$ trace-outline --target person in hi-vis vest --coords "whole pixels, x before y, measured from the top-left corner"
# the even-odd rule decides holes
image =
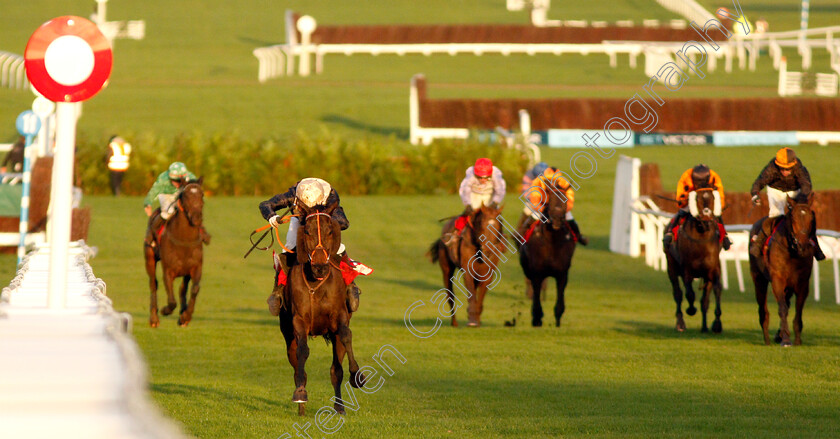
[[[131,151],[131,145],[122,138],[116,135],[109,138],[107,157],[107,164],[110,174],[110,184],[114,196],[121,194],[120,188],[124,174],[129,166],[129,158]]]

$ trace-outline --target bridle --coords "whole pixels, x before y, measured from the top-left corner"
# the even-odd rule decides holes
[[[324,247],[321,233],[320,222],[320,217],[325,216],[331,221],[331,216],[324,212],[317,212],[309,214],[305,217],[305,221],[309,220],[310,217],[316,217],[316,225],[318,241],[317,246],[310,252],[308,256],[310,264],[312,263],[312,260],[315,254],[319,251],[323,252],[326,258],[326,262],[329,263],[331,255],[329,251]],[[320,280],[325,281],[326,277]],[[311,288],[310,291],[314,291]]]
[[[180,191],[177,197],[177,207],[179,211],[183,212],[190,226],[195,227],[200,227],[200,225],[195,224],[191,214],[183,205],[182,200],[184,194],[190,186],[195,186],[200,193],[203,198],[203,191],[201,190],[201,186],[195,183],[189,183],[183,186],[183,190]]]

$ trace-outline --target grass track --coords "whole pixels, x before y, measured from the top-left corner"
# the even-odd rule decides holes
[[[345,197],[343,203],[352,224],[344,239],[352,255],[376,268],[374,275],[359,282],[363,290],[361,311],[353,318],[354,344],[360,364],[377,367],[371,358],[383,344],[394,345],[407,359],[405,364],[389,361],[396,373],[372,396],[356,391],[361,409],[347,415],[338,437],[568,437],[697,438],[788,437],[828,438],[840,431],[838,392],[840,388],[840,308],[832,303],[827,269],[823,271],[824,301],[806,303],[804,346],[785,350],[763,346],[751,292],[724,291],[722,335],[699,334],[699,316],[689,317],[685,334],[674,332],[674,307],[665,274],[648,269],[642,261],[608,253],[607,244],[614,161],[608,159],[579,192],[576,216],[594,243],[576,253],[567,295],[567,310],[562,328],[529,328],[520,268],[514,258],[502,266],[502,284],[488,295],[481,330],[443,327],[431,338],[420,340],[406,330],[402,315],[412,302],[429,299],[440,286],[440,273],[423,255],[439,230],[438,219],[460,210],[456,196]],[[262,198],[208,198],[205,218],[214,241],[206,250],[205,273],[194,322],[186,329],[177,328],[174,317],[164,318],[158,330],[147,328],[148,295],[140,250],[144,222],[138,198],[89,197],[85,200],[94,210],[90,239],[100,252],[91,263],[97,276],[105,280],[116,307],[134,315],[134,334],[149,364],[152,395],[167,414],[184,424],[187,431],[199,438],[276,438],[300,421],[290,400],[293,384],[277,324],[264,305],[271,277],[268,254],[258,253],[243,261],[249,231],[263,223],[255,206]],[[682,156],[664,147],[632,150],[647,161],[659,161],[665,181],[675,180],[682,169],[702,160],[719,170],[730,191],[744,190],[774,148],[703,149],[689,147]],[[309,364],[309,423],[332,394],[329,382],[330,349],[319,339],[312,339]],[[837,148],[798,148],[819,187],[840,187]],[[426,330],[433,322],[434,314],[422,307],[413,316],[414,325]],[[544,150],[550,162],[563,164],[573,151]],[[511,222],[518,216],[515,198],[509,194],[505,214]],[[520,324],[510,329],[503,322],[517,316]],[[544,306],[550,310],[554,299],[553,288]],[[775,305],[771,306],[772,327],[777,325]]]

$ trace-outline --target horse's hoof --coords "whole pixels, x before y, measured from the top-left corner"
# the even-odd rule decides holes
[[[468,327],[472,327],[476,328],[480,326],[480,324],[479,322],[469,321],[467,325]]]
[[[149,323],[151,328],[158,328],[159,326],[159,321],[150,321]]]
[[[174,310],[176,306],[172,305],[167,305],[167,306],[161,309],[161,311],[160,311],[162,315],[167,316],[171,314]]]
[[[535,327],[541,327],[542,325],[542,321],[540,320],[532,320],[532,326]]]
[[[302,404],[308,402],[308,397],[307,392],[305,389],[301,388],[294,391],[292,400],[294,404],[295,403]]]
[[[556,322],[555,326],[559,328],[560,326],[561,328],[561,323],[560,319],[557,319]]]
[[[782,342],[782,338],[779,332],[777,332],[773,339],[776,344],[777,342],[777,344]]]
[[[683,332],[686,330],[686,326],[684,322],[682,321],[678,321],[675,328],[677,332]]]
[[[339,404],[334,404],[334,408],[336,412],[340,415],[346,415],[346,413],[343,405]]]
[[[719,321],[715,321],[713,324],[712,328],[712,332],[716,334],[718,334],[722,333],[722,323]]]
[[[686,309],[686,313],[690,316],[692,316],[696,314],[697,310],[697,308],[692,306]]]
[[[451,326],[454,327],[458,327],[459,325],[456,319],[454,317],[451,321]]]
[[[352,387],[357,388],[362,388],[366,384],[367,380],[366,376],[364,374],[357,372],[350,372],[350,383]]]
[[[187,327],[191,320],[191,318],[185,318],[183,314],[180,317],[179,315],[178,324],[181,327]]]
[[[788,339],[787,341],[783,341],[780,343],[781,347],[791,347],[792,345],[792,344]]]
[[[705,327],[705,326],[701,328],[701,333],[708,333],[709,331],[708,327]]]

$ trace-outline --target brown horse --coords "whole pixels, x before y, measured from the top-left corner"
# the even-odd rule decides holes
[[[750,253],[750,269],[754,284],[758,306],[759,322],[763,332],[765,344],[770,345],[769,330],[769,312],[767,306],[767,296],[768,284],[772,284],[773,293],[778,303],[780,326],[774,341],[785,347],[791,346],[790,335],[787,319],[792,296],[796,295],[796,310],[793,322],[795,334],[795,345],[801,345],[801,332],[803,328],[802,315],[805,302],[809,293],[809,281],[813,266],[814,248],[810,241],[810,237],[815,225],[814,214],[812,210],[813,193],[804,201],[795,202],[787,197],[787,213],[773,225],[774,230],[768,241],[768,245],[763,258],[759,259]],[[751,238],[756,235],[765,221],[771,221],[765,217],[754,224],[750,234]]]
[[[461,232],[458,248],[454,251],[446,246],[441,238],[432,243],[428,254],[433,262],[438,262],[441,268],[452,316],[450,325],[458,326],[455,314],[457,310],[456,303],[461,304],[460,300],[455,297],[452,287],[454,281],[462,277],[468,300],[468,326],[475,327],[480,326],[484,300],[487,290],[495,286],[499,279],[498,265],[499,257],[507,250],[503,242],[505,236],[498,218],[503,208],[483,205],[478,208],[468,214],[466,227]],[[454,233],[456,219],[454,218],[444,225],[441,236]]]
[[[565,290],[568,280],[568,274],[576,245],[575,237],[566,219],[567,208],[566,200],[557,195],[557,191],[548,190],[548,201],[542,213],[542,220],[537,222],[529,239],[520,246],[520,262],[526,278],[526,292],[532,300],[532,326],[542,326],[543,311],[540,296],[544,290],[545,280],[549,277],[555,277],[557,291],[557,298],[554,310],[556,327],[561,327],[561,318],[565,310]]]
[[[676,330],[681,332],[686,329],[681,307],[683,295],[679,285],[680,278],[684,286],[689,306],[685,311],[691,316],[697,312],[694,306],[695,294],[692,283],[696,278],[703,279],[703,295],[701,300],[702,322],[701,332],[708,332],[707,319],[710,297],[710,290],[713,290],[716,299],[715,318],[712,327],[712,333],[722,333],[721,312],[720,252],[722,247],[720,231],[716,219],[719,215],[720,207],[715,205],[717,199],[714,195],[714,190],[704,188],[693,192],[689,199],[689,206],[692,212],[679,227],[676,238],[670,248],[665,249],[669,277],[673,290],[673,296],[676,303]]]
[[[178,324],[182,327],[188,326],[194,312],[196,298],[199,293],[203,259],[203,245],[200,234],[202,224],[203,192],[200,180],[186,184],[177,195],[177,211],[167,222],[163,232],[160,237],[159,251],[155,252],[154,248],[145,245],[144,250],[146,271],[149,277],[151,294],[150,301],[150,327],[158,327],[159,323],[157,303],[158,282],[156,276],[156,262],[161,261],[163,279],[168,298],[168,304],[159,311],[164,315],[170,315],[177,306],[173,292],[173,284],[176,277],[183,277],[180,292],[180,313]],[[190,281],[192,281],[189,302],[186,296]]]
[[[352,347],[352,333],[349,327],[351,315],[346,306],[346,288],[339,266],[338,250],[341,243],[341,227],[331,216],[337,204],[328,209],[320,205],[309,210],[299,203],[302,212],[300,230],[297,241],[297,263],[290,268],[279,316],[280,327],[286,343],[288,359],[294,370],[295,389],[292,400],[299,405],[299,414],[303,416],[308,396],[305,386],[307,381],[305,366],[309,353],[307,341],[309,337],[322,336],[333,346],[333,360],[331,370],[331,381],[335,391],[334,408],[338,413],[345,414],[344,405],[340,395],[343,376],[342,364],[345,353],[349,356],[350,386],[357,388],[363,386],[366,380],[355,359]]]

